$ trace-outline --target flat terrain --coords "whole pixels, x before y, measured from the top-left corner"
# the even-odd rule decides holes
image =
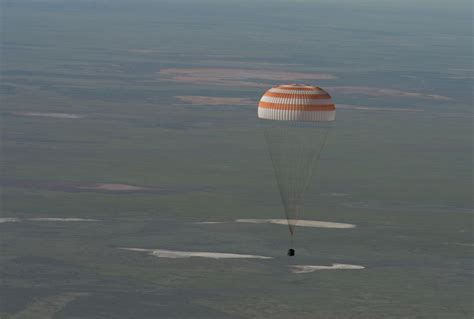
[[[0,318],[34,318],[236,318],[359,319],[386,318],[467,319],[473,317],[472,87],[473,83],[471,6],[470,2],[397,2],[305,1],[292,3],[256,1],[56,1],[6,0],[2,2],[1,81],[2,160],[0,234]],[[301,218],[313,225],[347,225],[351,227],[298,227],[294,238],[297,255],[290,259],[285,255],[290,243],[287,226],[275,221],[284,217],[262,130],[256,118],[256,103],[267,88],[281,83],[308,83],[326,88],[340,107],[308,194]]]

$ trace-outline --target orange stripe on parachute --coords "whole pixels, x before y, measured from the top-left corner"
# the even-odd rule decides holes
[[[334,104],[322,105],[305,105],[297,104],[293,105],[285,104],[279,104],[264,102],[259,102],[259,107],[270,109],[282,110],[303,111],[331,111],[335,110],[335,106]]]
[[[264,96],[275,97],[285,98],[304,99],[329,99],[331,98],[329,94],[325,93],[321,94],[307,94],[287,93],[280,93],[267,91],[264,95]]]

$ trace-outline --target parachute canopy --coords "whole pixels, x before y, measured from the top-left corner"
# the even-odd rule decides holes
[[[324,90],[319,87],[295,84],[277,86],[272,88],[265,93],[260,100],[258,108],[258,117],[262,119],[286,121],[333,121],[335,118],[335,106],[329,94]]]
[[[331,122],[335,120],[335,106],[329,94],[319,87],[296,84],[274,86],[262,96],[258,106],[258,116],[262,123],[282,202],[291,235],[293,235],[303,202],[303,196],[309,184],[313,173],[317,168],[321,152],[325,145]]]

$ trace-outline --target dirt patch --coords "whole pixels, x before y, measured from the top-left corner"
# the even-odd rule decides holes
[[[194,105],[237,105],[256,106],[259,102],[247,98],[223,97],[198,96],[176,96],[176,100],[177,99],[182,102],[187,103]]]
[[[258,69],[211,68],[172,68],[160,70],[159,74],[160,78],[180,83],[186,83],[210,85],[246,87],[264,87],[270,85],[267,83],[261,83],[259,80],[272,83],[279,82],[291,82],[301,80],[329,80],[337,78],[333,75],[324,73],[312,73],[292,72]]]
[[[363,266],[358,265],[342,264],[332,264],[331,266],[327,266],[307,265],[298,265],[290,266],[292,272],[297,274],[306,273],[310,273],[315,271],[328,270],[358,270],[365,269],[365,267]]]
[[[379,111],[400,112],[421,112],[425,111],[423,109],[407,108],[398,108],[386,107],[388,108],[380,107],[375,107],[361,106],[353,105],[341,104],[337,104],[336,107],[338,109],[363,110],[361,111]]]
[[[226,253],[204,252],[196,252],[178,251],[158,249],[151,249],[129,248],[119,248],[119,249],[131,251],[141,252],[145,252],[153,256],[164,258],[171,258],[175,259],[179,258],[202,257],[200,258],[223,259],[272,259],[272,257],[253,255]]]
[[[346,193],[332,192],[330,193],[323,193],[320,195],[326,196],[337,197],[341,197],[350,196],[350,194]]]
[[[161,50],[155,49],[149,49],[131,48],[133,49],[129,49],[126,51],[130,53],[145,54],[158,54],[167,53]]]
[[[356,225],[344,223],[332,222],[323,221],[305,220],[297,220],[277,219],[238,219],[234,222],[245,223],[252,223],[259,224],[266,223],[284,225],[288,225],[288,223],[297,226],[305,227],[326,228],[348,229],[357,227]]]
[[[55,222],[96,222],[100,220],[94,219],[74,218],[51,218],[45,217],[43,218],[33,218],[25,219],[25,220],[30,221],[34,221]]]
[[[95,190],[116,191],[137,191],[146,190],[149,188],[144,187],[125,184],[109,184],[111,183],[102,184],[98,183],[100,184],[95,184],[87,186],[78,186],[78,188],[83,189]]]
[[[226,222],[221,222],[207,221],[209,222],[205,221],[203,222],[196,222],[192,224],[222,224]]]
[[[85,116],[71,113],[60,113],[40,112],[14,112],[11,114],[18,116],[39,117],[59,118],[64,119],[79,119],[84,117]]]
[[[363,95],[373,97],[383,97],[406,98],[414,98],[434,100],[441,101],[453,101],[454,99],[449,97],[440,95],[432,94],[427,94],[415,92],[408,92],[395,89],[377,88],[373,87],[359,86],[333,86],[331,87],[326,87],[327,91],[333,96],[338,94],[345,95]]]
[[[8,316],[8,318],[14,319],[31,318],[44,319],[56,317],[55,314],[59,312],[69,303],[77,299],[88,295],[87,293],[79,292],[70,292],[37,299],[21,311],[15,314]]]
[[[263,224],[267,224],[288,225],[288,223],[295,226],[307,227],[322,228],[347,229],[358,227],[353,224],[334,222],[321,221],[309,220],[298,220],[276,219],[237,219],[233,222],[240,223]],[[219,221],[204,221],[200,222],[194,222],[193,224],[209,225],[218,224],[230,223],[232,222]]]
[[[18,222],[22,221],[18,218],[5,217],[1,218],[0,219],[0,224],[3,223],[7,223]]]
[[[474,243],[449,243],[447,244],[451,244],[459,246],[472,247],[474,247]]]
[[[51,217],[35,218],[26,218],[22,219],[18,218],[7,217],[5,218],[0,218],[0,223],[25,222],[23,221],[44,222],[97,222],[100,221],[96,219],[76,218],[63,218]]]
[[[203,191],[207,191],[210,189],[203,187],[167,187],[163,186],[157,187],[153,187],[116,183],[92,183],[68,181],[41,181],[33,180],[35,181],[27,180],[5,180],[0,182],[0,185],[8,187],[16,187],[54,191],[71,192],[92,192],[116,194],[146,193],[161,194],[183,193]]]

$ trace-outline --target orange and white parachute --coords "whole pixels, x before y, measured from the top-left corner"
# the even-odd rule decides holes
[[[261,97],[258,108],[258,117],[262,119],[290,121],[333,121],[335,118],[335,106],[329,94],[324,90],[319,87],[294,84],[289,85],[282,85],[274,87],[269,90]]]
[[[303,201],[303,196],[311,180],[313,173],[317,168],[322,150],[325,146],[331,122],[335,120],[336,109],[331,97],[327,92],[319,87],[295,84],[277,86],[270,89],[261,97],[258,107],[258,116],[261,120],[280,193],[283,206],[288,222],[290,232],[292,236],[299,217]]]

